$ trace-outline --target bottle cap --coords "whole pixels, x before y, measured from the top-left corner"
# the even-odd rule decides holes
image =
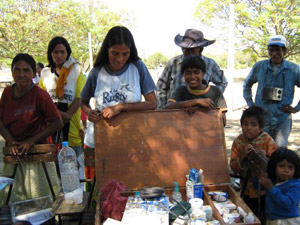
[[[62,141],[62,147],[67,147],[68,145],[68,141],[64,141],[63,143]]]

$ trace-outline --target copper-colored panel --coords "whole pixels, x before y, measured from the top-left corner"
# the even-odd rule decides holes
[[[186,180],[185,176],[191,168],[203,169],[205,176],[205,184],[220,183],[224,183],[229,182],[229,175],[225,142],[221,111],[217,110],[198,110],[194,115],[189,115],[183,110],[158,110],[156,111],[130,112],[121,114],[110,120],[102,120],[96,124],[95,132],[96,148],[96,171],[98,186],[99,190],[104,182],[110,178],[114,178],[125,184],[128,189],[137,189],[146,186],[150,186],[173,187],[173,181],[177,181],[180,186],[184,186]]]

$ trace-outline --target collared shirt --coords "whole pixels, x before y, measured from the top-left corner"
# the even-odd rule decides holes
[[[247,77],[244,82],[243,89],[243,96],[246,101],[248,106],[256,105],[261,107],[267,112],[266,121],[266,126],[275,126],[279,124],[289,117],[290,114],[282,112],[281,108],[285,105],[291,105],[293,101],[294,95],[294,89],[295,85],[300,88],[300,69],[299,65],[293,63],[283,59],[283,62],[277,70],[276,72],[270,63],[270,59],[259,62],[255,64]],[[267,100],[263,99],[263,89],[266,87],[275,87],[283,89],[282,100],[280,101]],[[252,95],[252,87],[257,81],[258,85],[255,98],[255,102],[253,102]],[[300,101],[295,108],[297,111],[300,110]]]
[[[156,92],[157,98],[158,108],[163,108],[166,104],[168,99],[174,92],[177,88],[185,84],[184,78],[181,72],[181,64],[183,60],[183,55],[179,55],[171,59],[163,71],[157,82],[157,94]],[[211,82],[217,86],[221,91],[223,93],[228,83],[227,79],[225,77],[223,72],[214,60],[201,55],[201,56],[204,61],[206,65],[206,72],[203,79],[208,83]]]

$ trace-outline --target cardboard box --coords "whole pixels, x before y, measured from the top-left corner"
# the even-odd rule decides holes
[[[96,167],[97,185],[99,193],[104,183],[110,179],[116,179],[127,186],[128,193],[146,187],[164,187],[166,192],[170,194],[174,186],[172,181],[177,181],[181,192],[185,197],[186,176],[191,168],[203,169],[204,173],[204,198],[207,203],[211,204],[206,192],[212,188],[228,190],[230,197],[234,196],[235,200],[246,208],[244,202],[230,186],[230,180],[222,118],[222,112],[218,109],[209,110],[205,109],[198,110],[192,115],[188,115],[184,109],[182,110],[163,110],[132,112],[124,112],[109,120],[102,120],[96,124],[95,129],[96,157]],[[214,216],[222,221],[214,206]],[[255,225],[260,223],[256,217]]]

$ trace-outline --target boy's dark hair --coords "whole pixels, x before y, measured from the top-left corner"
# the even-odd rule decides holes
[[[34,75],[36,72],[36,63],[33,57],[30,55],[26,53],[20,53],[18,54],[13,58],[11,66],[11,71],[13,71],[13,68],[16,63],[20,61],[24,61],[32,68]]]
[[[276,180],[276,167],[278,163],[284,160],[285,160],[290,163],[292,163],[295,167],[294,179],[295,178],[300,178],[300,160],[298,154],[293,151],[286,148],[279,148],[273,152],[269,159],[267,168],[267,172],[269,179],[273,182],[277,181]]]
[[[181,65],[181,73],[183,74],[186,69],[189,68],[196,68],[201,70],[203,74],[206,72],[206,65],[201,56],[191,55],[184,57],[183,61]]]
[[[264,128],[265,124],[265,110],[260,107],[256,106],[252,106],[247,109],[243,111],[240,121],[241,125],[242,124],[245,118],[254,117],[257,121],[261,129]]]

